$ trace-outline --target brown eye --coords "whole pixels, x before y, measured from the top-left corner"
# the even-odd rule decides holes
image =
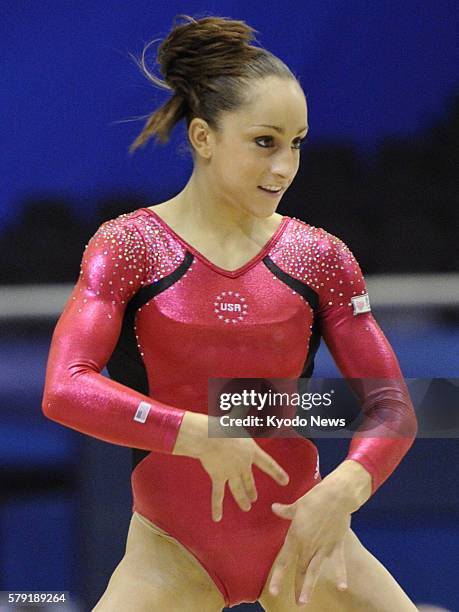
[[[265,144],[260,143],[260,141],[269,141],[272,145],[272,137],[270,136],[263,136],[255,139],[255,142],[260,146],[264,148],[269,148],[270,144],[267,145]]]
[[[264,148],[271,148],[273,145],[273,136],[263,136],[255,139],[255,142],[260,146]],[[297,138],[294,142],[292,148],[299,150],[302,146],[306,138],[304,137],[302,138]]]
[[[301,149],[306,139],[304,136],[303,138],[299,138],[295,140],[294,147],[296,149]]]

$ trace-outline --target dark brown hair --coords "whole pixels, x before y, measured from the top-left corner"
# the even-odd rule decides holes
[[[186,22],[175,26],[158,48],[156,57],[163,80],[154,75],[147,67],[145,59],[146,51],[155,40],[145,45],[138,63],[145,76],[155,85],[173,92],[172,97],[149,116],[142,131],[128,149],[131,153],[143,145],[154,135],[161,143],[167,142],[174,127],[181,119],[185,117],[187,128],[194,117],[199,117],[207,121],[212,128],[219,130],[218,116],[221,112],[234,110],[243,105],[247,98],[249,81],[270,76],[298,80],[285,64],[266,49],[248,44],[254,39],[255,30],[244,22],[222,17],[207,17],[197,20],[186,15],[180,15]]]

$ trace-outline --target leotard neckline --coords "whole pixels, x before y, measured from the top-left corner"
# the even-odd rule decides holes
[[[140,209],[146,211],[151,215],[190,252],[194,254],[208,266],[217,272],[223,275],[234,278],[244,273],[254,266],[259,260],[263,258],[266,253],[280,237],[290,220],[289,216],[283,216],[281,223],[276,230],[257,254],[240,267],[234,270],[227,270],[215,264],[173,230],[158,214],[151,209],[146,207]]]

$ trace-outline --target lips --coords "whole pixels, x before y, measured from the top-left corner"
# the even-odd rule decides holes
[[[283,190],[283,188],[279,188],[279,190],[278,191],[274,191],[266,189],[260,186],[257,187],[262,190],[266,193],[272,195],[279,195]]]

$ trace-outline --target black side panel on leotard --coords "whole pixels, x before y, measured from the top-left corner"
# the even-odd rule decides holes
[[[184,275],[191,265],[194,258],[192,254],[187,251],[184,260],[176,270],[169,275],[150,285],[142,288],[133,296],[127,305],[119,338],[116,346],[106,366],[111,379],[123,384],[148,396],[149,392],[147,373],[137,345],[134,327],[137,310],[175,283]],[[136,466],[150,451],[132,448],[132,471]]]
[[[303,367],[301,377],[311,377],[314,367],[314,358],[320,344],[320,337],[319,322],[315,315],[319,305],[319,298],[316,292],[312,290],[309,286],[294,278],[280,268],[267,256],[262,260],[272,273],[297,293],[310,305],[314,313],[314,319],[312,327],[308,353]]]
[[[309,348],[308,352],[303,368],[301,375],[301,378],[311,378],[314,368],[314,359],[320,344],[321,334],[320,336],[319,322],[317,318],[315,318],[311,329],[311,335],[309,343]]]
[[[319,321],[316,314],[319,304],[319,298],[316,292],[312,290],[309,286],[294,278],[280,268],[267,256],[262,260],[273,274],[302,297],[308,303],[312,309],[314,314],[313,323],[311,330],[311,336],[309,342],[309,347],[300,378],[311,378],[314,368],[314,359],[320,344],[320,336]],[[308,437],[308,439],[315,444],[314,439]]]

